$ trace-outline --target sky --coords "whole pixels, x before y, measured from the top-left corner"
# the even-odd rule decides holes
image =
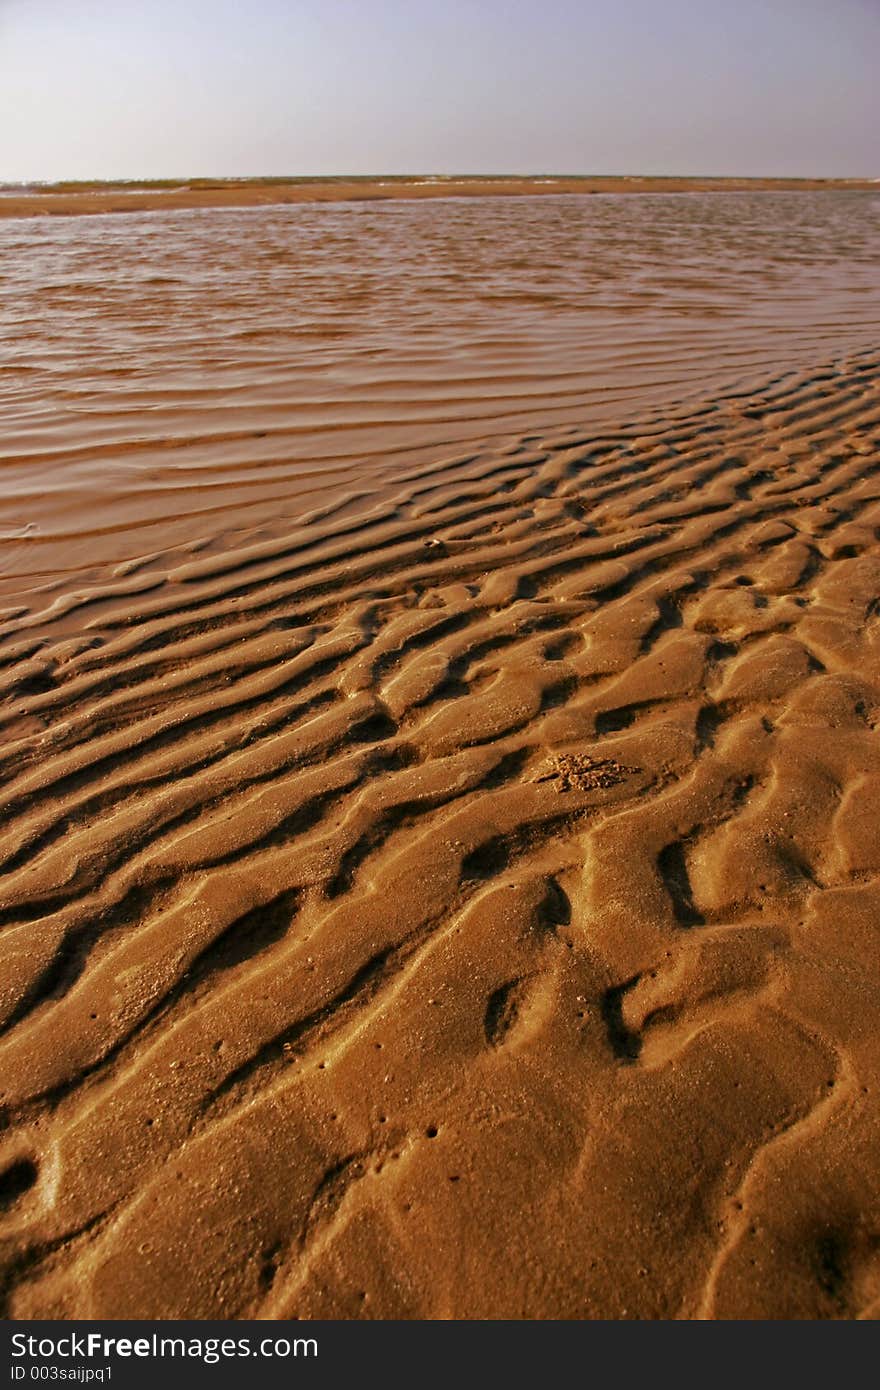
[[[880,0],[0,0],[0,182],[64,179],[399,173],[557,173],[880,177]]]

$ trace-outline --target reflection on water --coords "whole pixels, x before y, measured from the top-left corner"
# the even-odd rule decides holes
[[[460,450],[462,442],[547,425],[607,421],[876,343],[880,314],[880,198],[871,192],[630,195],[364,203],[0,222],[0,285],[4,327],[0,349],[3,568],[71,562],[70,543],[87,535],[118,555],[160,543],[172,517],[177,534],[207,532],[236,516],[254,518],[284,498],[315,500],[343,486],[376,486],[413,454]]]

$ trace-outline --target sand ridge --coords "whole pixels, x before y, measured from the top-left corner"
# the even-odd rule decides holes
[[[9,608],[0,626],[2,697],[2,988],[0,1185],[7,1313],[13,1317],[857,1317],[880,1311],[878,1036],[880,589],[880,358],[867,353],[623,430],[531,432],[499,449],[416,468],[379,509],[317,516],[279,537],[259,530],[219,554],[172,554]]]
[[[642,193],[697,192],[871,190],[877,187],[874,179],[801,178],[586,176],[546,175],[538,176],[395,176],[344,178],[210,179],[52,184],[19,192],[13,185],[0,191],[0,217],[81,216],[179,209],[259,207],[306,203],[353,202],[417,199]]]

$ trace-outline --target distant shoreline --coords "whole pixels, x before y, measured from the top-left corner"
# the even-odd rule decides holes
[[[488,197],[646,193],[770,191],[880,191],[879,181],[864,179],[742,178],[698,178],[602,176],[578,177],[545,175],[526,177],[459,176],[451,177],[388,176],[310,179],[210,179],[101,182],[62,182],[17,192],[12,185],[0,191],[0,217],[71,216],[168,210],[254,207],[319,202],[340,202],[461,197]]]

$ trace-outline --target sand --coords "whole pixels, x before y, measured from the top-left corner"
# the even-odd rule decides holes
[[[399,475],[571,424],[592,433],[746,388],[880,342],[880,194],[862,192],[681,194],[431,200],[0,221],[0,273],[5,329],[0,349],[0,606],[51,602],[58,583],[91,587],[118,565],[148,581],[152,556],[177,546],[227,551],[259,525],[282,532],[309,513],[393,507]]]
[[[638,193],[778,191],[876,190],[875,179],[793,178],[695,178],[616,176],[538,176],[456,177],[430,176],[415,177],[292,179],[207,179],[117,183],[105,182],[46,185],[20,192],[14,184],[0,190],[0,217],[69,216],[189,209],[260,207],[317,202],[352,202],[459,197],[496,197]]]
[[[880,743],[880,375],[871,205],[810,194],[782,224],[731,195],[721,203],[623,199],[587,225],[560,202],[481,204],[490,223],[452,203],[382,212],[324,209],[293,235],[276,213],[6,224],[0,246],[16,306],[4,352],[0,572],[0,1289],[7,1318],[874,1318],[880,1315]],[[314,248],[330,244],[346,276],[342,295]],[[593,279],[567,278],[573,236]],[[539,280],[565,290],[534,307]],[[494,282],[484,258],[508,247]]]
[[[279,536],[169,567],[148,587],[116,580],[3,622],[3,865],[3,1225],[8,1315],[30,1317],[809,1318],[876,1316],[880,1308],[880,988],[878,984],[880,712],[880,357],[863,353],[752,393],[588,438],[563,429],[401,478],[394,508],[366,518],[314,520]]]

